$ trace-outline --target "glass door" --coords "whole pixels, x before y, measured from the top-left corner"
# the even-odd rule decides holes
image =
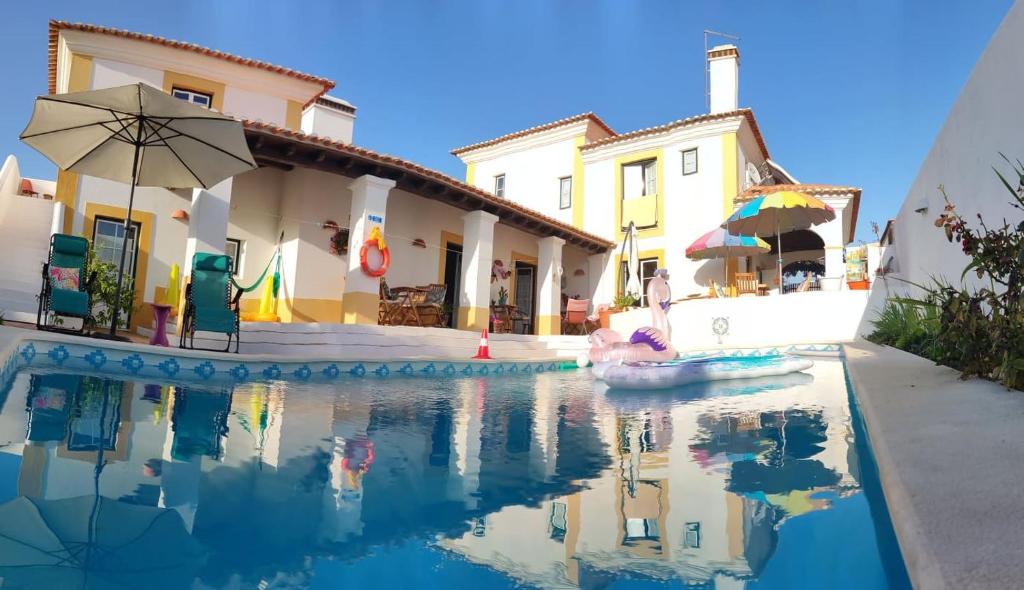
[[[124,221],[119,219],[100,217],[96,217],[93,232],[93,248],[98,261],[113,265],[115,274],[119,268],[124,235]],[[141,226],[133,222],[127,244],[128,248],[124,266],[125,276],[134,280],[136,272],[136,263],[138,251],[137,237]],[[130,324],[131,310],[120,310],[125,316],[125,321]]]
[[[519,315],[522,319],[523,333],[532,334],[534,330],[534,312],[536,267],[534,265],[516,261],[515,266],[515,276],[514,301]]]

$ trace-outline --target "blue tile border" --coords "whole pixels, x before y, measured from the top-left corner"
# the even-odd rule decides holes
[[[40,340],[30,341],[24,340],[0,365],[0,388],[7,386],[19,370],[26,367],[59,368],[140,378],[210,382],[235,382],[289,380],[317,382],[351,379],[433,378],[442,379],[483,376],[497,378],[539,374],[576,368],[574,361],[518,361],[500,362],[408,360],[384,361],[332,361],[310,362],[298,360],[256,361],[241,360],[237,357],[220,359],[198,358],[174,354],[178,349],[166,349],[154,352],[101,347],[89,342],[79,343]],[[726,349],[692,352],[681,355],[684,359],[712,356],[753,357],[783,353],[828,356],[838,356],[842,353],[840,344],[809,344],[755,349]]]

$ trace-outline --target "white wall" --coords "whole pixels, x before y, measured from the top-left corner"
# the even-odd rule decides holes
[[[0,251],[17,254],[0,257],[0,310],[7,320],[34,321],[37,304],[36,296],[41,288],[41,269],[47,258],[52,222],[55,214],[59,214],[60,205],[53,200],[20,196],[20,177],[17,159],[12,155],[7,157],[0,172]]]
[[[284,99],[226,85],[223,100],[223,112],[238,117],[254,120],[259,120],[279,126],[285,127],[287,122],[287,101]]]
[[[273,255],[280,229],[280,203],[285,172],[271,168],[262,168],[236,176],[232,186],[232,196],[227,238],[242,240],[242,248],[236,280],[244,286],[249,286],[257,279]],[[262,294],[262,286],[244,297],[258,299]],[[273,268],[267,275],[272,276]]]
[[[576,139],[559,132],[551,141],[541,142],[527,150],[503,153],[499,156],[477,162],[473,185],[493,193],[495,176],[505,174],[505,198],[572,225],[572,208],[560,209],[559,178],[572,175],[576,152]],[[583,134],[582,126],[578,134]]]
[[[1011,196],[991,168],[996,167],[1012,184],[1016,184],[1011,167],[1000,157],[1000,151],[1011,160],[1024,159],[1024,120],[1019,116],[1021,96],[1024,90],[1024,4],[1017,2],[1010,10],[980,58],[946,120],[907,194],[895,220],[893,245],[887,248],[885,264],[890,255],[895,256],[899,270],[890,278],[927,284],[932,276],[942,276],[958,285],[963,269],[969,262],[957,243],[948,243],[942,230],[934,226],[934,221],[943,212],[944,200],[937,187],[943,185],[958,211],[971,225],[977,226],[976,214],[980,213],[990,226],[1000,225],[1004,218],[1011,224],[1019,223],[1024,216],[1008,204]],[[927,210],[920,214],[914,210],[926,206]]]
[[[832,343],[852,340],[859,335],[859,328],[869,296],[868,291],[822,291],[768,296],[684,301],[673,304],[669,312],[673,344],[681,351],[721,348],[745,348],[803,344]],[[612,315],[611,327],[627,338],[635,329],[652,324],[651,313],[647,308]],[[729,330],[720,343],[712,328],[712,321],[720,316],[729,320]]]

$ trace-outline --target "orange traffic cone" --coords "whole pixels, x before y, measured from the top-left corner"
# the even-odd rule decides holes
[[[493,359],[489,356],[488,333],[487,328],[483,328],[477,354],[472,359],[491,360]]]

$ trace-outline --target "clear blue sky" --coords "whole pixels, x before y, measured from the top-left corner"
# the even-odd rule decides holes
[[[756,2],[519,0],[504,2],[482,0],[317,2],[251,2],[179,0],[175,2],[19,2],[0,24],[0,51],[6,56],[4,92],[0,93],[0,152],[15,152],[27,176],[53,178],[54,167],[16,139],[29,116],[33,97],[46,91],[47,19],[56,18],[117,27],[188,41],[328,77],[338,82],[334,93],[359,107],[355,144],[401,156],[461,178],[464,169],[448,149],[584,111],[595,111],[617,131],[629,131],[704,112],[702,29],[709,28],[741,36],[740,103],[753,108],[773,157],[802,181],[855,185],[864,188],[857,238],[871,239],[870,221],[883,223],[895,213],[948,111],[1011,1],[935,2],[931,0],[820,2],[794,1]]]

